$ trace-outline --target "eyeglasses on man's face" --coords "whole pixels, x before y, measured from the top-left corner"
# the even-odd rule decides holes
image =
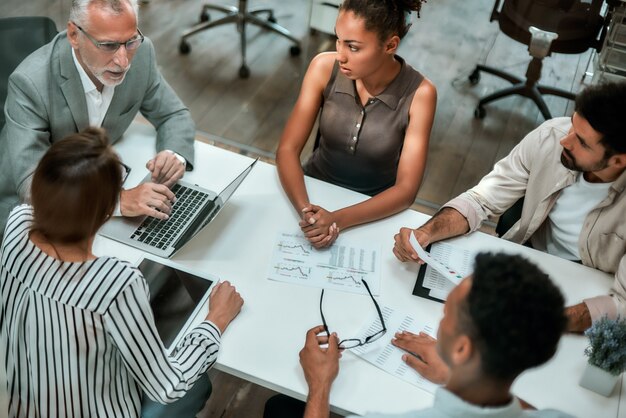
[[[141,31],[137,28],[138,35],[124,42],[104,41],[99,41],[94,38],[80,26],[73,22],[72,22],[96,47],[104,52],[109,53],[114,53],[124,44],[126,51],[132,51],[137,49],[143,42],[145,38]]]
[[[383,316],[380,308],[372,293],[371,292],[367,283],[364,279],[361,279],[362,282],[374,304],[377,311],[382,329],[381,329],[373,334],[363,338],[353,338],[341,340],[338,344],[340,348],[351,349],[371,343],[382,337],[387,331]],[[323,313],[323,303],[324,289],[322,289],[320,300],[320,312],[324,329],[328,337],[330,337],[330,332]]]
[[[122,184],[125,182],[129,175],[131,171],[131,167],[121,162],[120,163],[120,167],[122,175]]]

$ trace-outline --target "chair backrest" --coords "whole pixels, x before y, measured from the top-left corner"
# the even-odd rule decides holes
[[[524,197],[523,196],[501,215],[497,223],[495,231],[498,236],[501,237],[512,227],[513,227],[521,217],[524,201]]]
[[[2,51],[2,59],[0,59],[0,130],[4,125],[5,121],[4,108],[7,92],[8,79],[11,74],[24,59],[34,51],[52,40],[57,33],[56,25],[49,17],[15,17],[0,19],[0,51]]]
[[[531,37],[528,28],[533,26],[546,31],[557,33],[558,37],[551,45],[550,52],[576,54],[584,52],[590,48],[599,48],[601,44],[600,30],[605,26],[605,20],[600,13],[604,0],[504,0],[501,10],[491,15],[498,20],[502,32],[521,43],[528,45]]]

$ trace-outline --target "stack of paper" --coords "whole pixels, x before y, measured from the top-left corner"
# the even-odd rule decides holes
[[[423,287],[430,289],[429,295],[438,299],[445,300],[448,294],[461,280],[472,272],[474,259],[478,251],[466,249],[446,242],[439,242],[432,245],[430,253],[426,252],[420,245],[412,233],[409,241],[420,257],[427,265],[427,269],[424,276]]]

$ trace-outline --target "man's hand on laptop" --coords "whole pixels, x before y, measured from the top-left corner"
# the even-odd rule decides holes
[[[229,324],[239,313],[243,304],[243,299],[233,286],[227,280],[216,284],[212,289],[209,300],[209,311],[206,320],[210,321],[216,325],[223,334]]]
[[[167,186],[163,184],[149,183],[143,183],[133,189],[123,190],[120,194],[120,209],[122,216],[129,217],[141,216],[145,215],[164,220],[168,219],[171,211],[171,207],[175,200],[175,196]]]
[[[169,150],[165,150],[160,152],[152,159],[146,163],[146,167],[152,174],[152,181],[156,183],[162,184],[168,187],[172,187],[178,180],[182,178],[185,172],[186,164],[184,158]]]

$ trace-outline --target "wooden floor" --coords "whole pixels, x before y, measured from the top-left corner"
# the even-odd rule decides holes
[[[231,146],[272,158],[284,124],[297,97],[300,82],[309,60],[316,52],[334,46],[333,40],[325,36],[308,34],[308,0],[253,0],[252,5],[267,5],[275,7],[277,21],[302,40],[303,52],[298,58],[289,56],[290,41],[252,27],[248,31],[248,64],[252,73],[248,80],[240,80],[237,75],[240,64],[238,33],[233,25],[219,27],[190,38],[191,54],[182,56],[178,51],[179,37],[182,31],[198,21],[202,0],[151,0],[140,9],[140,27],[154,42],[163,74],[190,109],[199,130],[218,137]],[[476,63],[485,63],[523,76],[530,59],[526,47],[499,33],[497,23],[488,20],[494,0],[433,0],[424,5],[421,19],[416,21],[401,45],[399,55],[433,81],[438,90],[438,106],[429,148],[427,172],[418,195],[419,203],[434,207],[472,186],[518,143],[523,136],[543,121],[535,105],[526,98],[511,97],[487,106],[487,117],[483,120],[474,119],[473,114],[478,98],[508,84],[485,74],[478,85],[471,86],[467,78]],[[201,417],[262,417],[262,404],[272,392],[224,374],[213,372],[215,392]],[[542,83],[578,92],[589,57],[587,53],[579,55],[554,55],[544,60]],[[3,0],[0,4],[0,16],[47,15],[54,19],[60,29],[65,28],[70,0]],[[563,99],[547,97],[548,106],[556,117],[572,113],[572,104]],[[235,0],[220,0],[221,4],[235,4]]]

